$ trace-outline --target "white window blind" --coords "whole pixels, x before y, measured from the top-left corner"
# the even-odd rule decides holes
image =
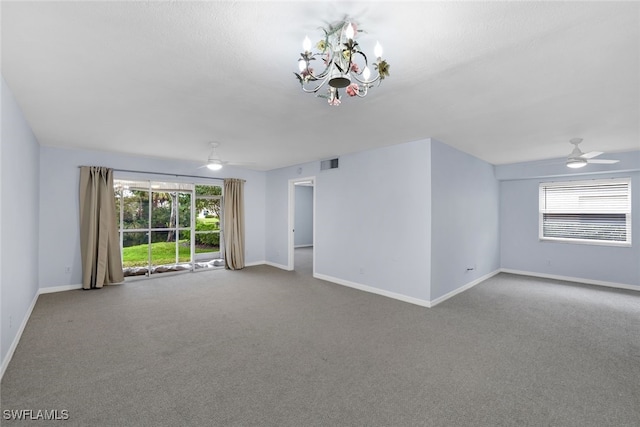
[[[540,238],[544,240],[559,240],[598,244],[631,245],[631,201],[630,178],[602,180],[558,182],[554,183],[541,183],[539,188],[540,224]]]

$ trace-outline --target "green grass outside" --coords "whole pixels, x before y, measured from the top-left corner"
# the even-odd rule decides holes
[[[148,245],[145,244],[123,248],[123,267],[132,267],[147,266],[148,260]],[[151,244],[152,262],[153,265],[171,264],[175,263],[175,242],[158,242]],[[189,241],[179,241],[179,262],[190,262],[190,250]],[[196,246],[195,253],[205,253],[220,250],[216,247],[200,247]]]
[[[200,217],[196,219],[196,222],[201,222],[207,224],[214,224],[219,223],[219,218],[216,217],[206,218],[207,217],[201,218]]]

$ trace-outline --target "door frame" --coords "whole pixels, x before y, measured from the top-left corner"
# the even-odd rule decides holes
[[[295,184],[298,183],[311,181],[313,189],[312,210],[313,217],[312,226],[313,251],[312,270],[313,277],[315,276],[316,245],[316,176],[309,176],[307,177],[302,177],[289,179],[288,184],[288,248],[288,260],[286,270],[290,271],[294,270],[294,255],[295,251],[294,244],[295,212]]]

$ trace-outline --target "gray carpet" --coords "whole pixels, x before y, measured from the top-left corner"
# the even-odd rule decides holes
[[[220,270],[156,278],[92,291],[73,291],[41,295],[1,384],[1,409],[68,410],[69,421],[29,423],[2,421],[2,425],[129,426],[327,426],[640,426],[640,293],[501,274],[433,308],[428,309],[314,279],[304,274],[259,265],[235,272]]]
[[[300,274],[308,276],[313,276],[313,247],[303,247],[301,248],[296,248],[294,252],[294,271]]]

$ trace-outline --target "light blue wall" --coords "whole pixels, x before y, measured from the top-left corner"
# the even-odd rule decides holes
[[[640,213],[640,172],[601,173],[589,174],[589,164],[582,175],[572,174],[565,177],[503,180],[500,185],[501,198],[500,203],[501,233],[501,264],[503,268],[527,272],[606,282],[640,287]],[[538,192],[540,182],[611,178],[614,177],[632,177],[632,247],[619,247],[539,241],[539,205]],[[517,173],[513,166],[509,165],[509,175],[503,170],[501,176],[523,176]],[[540,175],[540,171],[527,165],[521,169],[531,174]],[[640,161],[635,167],[640,169]]]
[[[319,161],[267,172],[267,260],[283,266],[287,264],[287,228],[288,180],[297,177],[316,176],[315,192],[316,202],[316,238],[314,245],[316,274],[422,300],[428,300],[430,271],[430,163],[429,140],[423,140],[341,156],[339,169],[319,172]]]
[[[2,111],[1,142],[0,192],[2,201],[1,225],[2,235],[0,252],[1,256],[0,281],[1,326],[0,355],[3,367],[5,359],[22,323],[26,321],[26,315],[38,292],[38,241],[39,223],[38,219],[39,207],[39,144],[25,119],[10,90],[2,77],[1,88]]]
[[[294,227],[295,231],[294,236],[294,246],[313,246],[313,186],[295,186],[295,223]]]
[[[78,219],[79,213],[78,201],[79,175],[78,166],[84,165],[112,167],[118,169],[124,169],[218,178],[240,178],[246,180],[245,187],[245,260],[247,264],[263,262],[265,258],[264,247],[265,235],[264,220],[265,198],[265,173],[230,167],[224,167],[221,171],[213,172],[206,169],[198,169],[200,164],[176,160],[168,160],[85,150],[77,150],[42,147],[40,154],[40,186],[41,190],[40,207],[40,287],[44,288],[57,286],[74,285],[81,283],[81,260]],[[118,173],[120,177],[130,176],[145,179],[154,179],[153,175],[141,175]],[[173,178],[157,174],[156,179],[164,180]],[[175,178],[191,182],[192,178]],[[67,267],[71,268],[70,274],[65,271]]]
[[[428,139],[361,152],[340,157],[340,168],[321,175],[316,188],[316,271],[332,277],[423,300],[429,300],[431,199],[430,150]]]
[[[442,143],[432,139],[431,150],[431,203],[432,207],[431,246],[431,301],[499,269],[500,265],[499,232],[499,186],[494,174],[494,169],[492,165]]]

